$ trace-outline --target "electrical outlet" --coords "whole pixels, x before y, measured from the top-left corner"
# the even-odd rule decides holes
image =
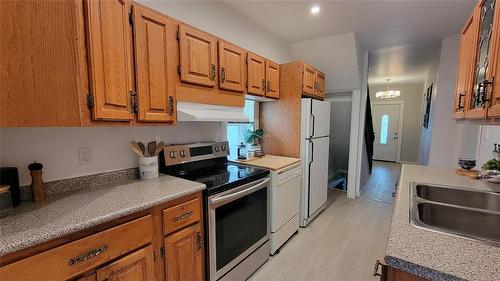
[[[83,148],[79,148],[79,161],[80,165],[87,165],[92,163],[93,159],[93,152],[91,147],[81,147]]]

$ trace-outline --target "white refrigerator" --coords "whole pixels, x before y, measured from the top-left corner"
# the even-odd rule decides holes
[[[301,201],[300,226],[305,227],[325,208],[327,200],[328,170],[329,148],[330,120],[330,103],[308,98],[303,98],[301,102],[301,157],[303,165],[303,175],[301,187]]]

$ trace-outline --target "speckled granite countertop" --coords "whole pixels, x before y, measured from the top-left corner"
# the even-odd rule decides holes
[[[470,179],[466,177],[456,175],[453,169],[439,169],[426,166],[410,165],[403,165],[390,232],[387,243],[385,262],[391,266],[431,280],[468,280],[487,281],[500,280],[500,247],[495,246],[472,240],[429,231],[417,228],[411,225],[409,221],[409,182],[430,183],[462,187],[500,192],[500,185]]]
[[[204,189],[206,185],[169,176],[161,176],[157,179],[149,180],[138,180],[125,184],[94,187],[88,189],[49,196],[43,205],[36,206],[32,203],[26,203],[14,209],[14,213],[7,217],[0,219],[0,256],[33,246],[78,231],[134,213],[154,206]]]

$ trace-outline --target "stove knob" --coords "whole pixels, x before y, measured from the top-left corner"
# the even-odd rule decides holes
[[[220,149],[218,145],[216,146],[215,147],[215,151],[218,152],[220,151]]]
[[[176,158],[176,154],[175,151],[170,151],[170,158],[175,159]]]
[[[185,157],[186,155],[185,154],[185,150],[181,150],[179,153],[181,157]]]
[[[221,151],[226,151],[227,147],[225,144],[223,144],[221,149],[223,150]]]

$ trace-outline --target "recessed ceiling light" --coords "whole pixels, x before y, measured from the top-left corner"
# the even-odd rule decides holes
[[[318,14],[320,10],[320,7],[317,5],[313,5],[310,10],[311,14]]]

